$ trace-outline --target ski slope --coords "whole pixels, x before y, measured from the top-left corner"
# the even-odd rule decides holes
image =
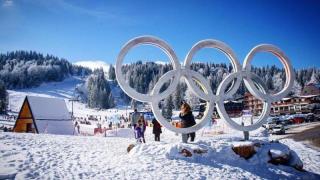
[[[72,112],[72,102],[68,101],[75,96],[74,92],[77,85],[85,82],[84,80],[78,77],[70,77],[61,82],[56,82],[44,83],[38,87],[34,88],[14,90],[8,90],[9,96],[9,109],[17,113],[20,109],[24,99],[28,95],[35,96],[48,97],[63,98],[67,105],[69,112]],[[129,111],[119,99],[119,105],[121,105],[121,108],[117,107],[113,109],[105,110],[101,110],[89,108],[84,103],[78,102],[74,102],[73,106],[74,116],[79,117],[86,117],[89,115],[101,116],[102,117],[109,116],[122,115],[129,114]],[[113,83],[111,85],[112,91],[115,95],[115,97],[120,98],[119,92],[120,88]]]

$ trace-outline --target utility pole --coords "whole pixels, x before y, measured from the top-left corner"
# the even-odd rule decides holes
[[[69,99],[69,103],[71,101],[72,105],[72,109],[71,116],[73,121],[74,116],[74,112],[73,109],[74,111],[73,106],[73,102],[78,101],[80,100],[74,99]]]

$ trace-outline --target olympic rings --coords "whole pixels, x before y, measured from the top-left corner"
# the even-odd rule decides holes
[[[125,93],[134,99],[144,102],[148,102],[151,98],[163,99],[167,97],[167,94],[172,94],[175,90],[175,88],[169,88],[160,94],[158,94],[154,96],[147,95],[139,93],[129,86],[125,80],[122,74],[121,70],[121,66],[123,62],[125,56],[129,51],[129,50],[138,45],[145,44],[153,45],[154,46],[159,47],[162,51],[166,53],[170,60],[173,65],[173,70],[177,70],[176,72],[178,76],[179,77],[180,77],[180,68],[181,70],[180,64],[177,57],[175,53],[167,43],[160,39],[154,37],[148,36],[141,36],[143,37],[138,37],[131,40],[124,45],[121,50],[117,59],[115,71],[117,80],[120,86]],[[176,87],[177,86],[179,82],[179,78],[175,78],[174,79],[170,86],[172,87]]]
[[[287,95],[292,87],[294,79],[294,73],[289,58],[278,48],[272,45],[266,44],[262,44],[255,47],[249,52],[245,59],[242,69],[238,60],[231,48],[221,41],[209,39],[200,41],[193,46],[185,58],[183,67],[182,68],[175,53],[166,42],[158,38],[151,36],[141,36],[128,41],[121,50],[118,56],[115,68],[116,76],[118,82],[123,91],[132,98],[144,102],[150,102],[152,109],[155,116],[160,122],[166,128],[177,133],[189,133],[194,132],[202,128],[210,121],[214,106],[216,103],[218,114],[233,128],[240,131],[251,131],[260,127],[266,120],[270,112],[271,107],[271,103],[281,99]],[[122,75],[121,68],[124,58],[131,48],[142,44],[146,44],[155,46],[159,48],[168,55],[174,69],[167,72],[158,80],[150,94],[143,94],[139,93],[129,86]],[[197,97],[206,101],[207,107],[201,120],[200,123],[188,128],[177,128],[173,126],[162,116],[158,105],[161,100],[164,99],[174,92],[181,78],[185,78],[187,85]],[[213,93],[208,81],[201,74],[190,69],[191,61],[196,52],[204,48],[213,48],[222,51],[230,60],[234,71],[226,77],[219,85],[216,94]],[[245,85],[251,94],[257,98],[263,101],[264,104],[262,113],[254,124],[247,126],[243,126],[233,121],[228,115],[224,106],[224,100],[229,99],[238,89],[242,80],[244,80]],[[257,52],[270,52],[279,58],[285,68],[286,78],[284,89],[275,94],[268,94],[265,83],[256,75],[251,72],[251,61]],[[164,83],[172,79],[173,78],[168,88],[160,94],[160,89]],[[225,91],[230,83],[233,83],[227,92]],[[195,80],[198,85],[194,82]]]

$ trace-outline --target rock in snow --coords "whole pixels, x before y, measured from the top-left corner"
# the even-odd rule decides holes
[[[237,143],[233,143],[232,148],[233,151],[241,157],[246,158],[244,159],[248,159],[252,157],[256,152],[254,147],[254,143],[250,142],[235,142]]]

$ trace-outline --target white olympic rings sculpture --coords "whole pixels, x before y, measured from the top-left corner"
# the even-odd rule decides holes
[[[115,68],[116,76],[118,82],[123,91],[133,99],[143,102],[149,102],[156,118],[166,128],[177,133],[189,133],[197,131],[207,124],[211,118],[215,103],[217,106],[218,115],[223,119],[233,128],[240,131],[251,131],[257,129],[267,120],[271,107],[271,103],[279,100],[285,97],[290,91],[293,85],[294,79],[294,72],[289,59],[280,49],[275,46],[268,44],[262,44],[255,47],[246,55],[242,69],[233,50],[226,44],[217,40],[209,39],[200,41],[193,46],[186,57],[182,68],[175,53],[166,42],[156,37],[150,36],[141,36],[130,40],[123,46],[118,56]],[[172,63],[173,69],[164,74],[155,85],[150,94],[142,94],[133,89],[126,81],[122,73],[121,68],[124,58],[130,50],[136,46],[145,44],[156,46],[166,53]],[[188,128],[177,128],[171,125],[162,115],[158,105],[159,102],[167,97],[175,91],[181,77],[185,78],[187,85],[197,97],[207,101],[206,109],[200,123]],[[233,69],[233,73],[229,74],[219,85],[216,94],[213,94],[208,81],[199,73],[190,69],[191,61],[196,52],[204,48],[213,48],[221,51],[230,59]],[[243,78],[245,85],[251,94],[262,101],[264,105],[262,113],[256,123],[248,126],[243,126],[233,121],[228,115],[224,106],[224,100],[231,97],[235,94]],[[251,72],[251,62],[253,58],[258,52],[270,52],[278,58],[284,66],[286,75],[286,81],[283,90],[275,94],[267,94],[264,82],[256,75]],[[160,89],[164,83],[173,78],[167,89],[160,93]],[[226,93],[229,83],[233,84]],[[196,86],[195,80],[200,86]]]

